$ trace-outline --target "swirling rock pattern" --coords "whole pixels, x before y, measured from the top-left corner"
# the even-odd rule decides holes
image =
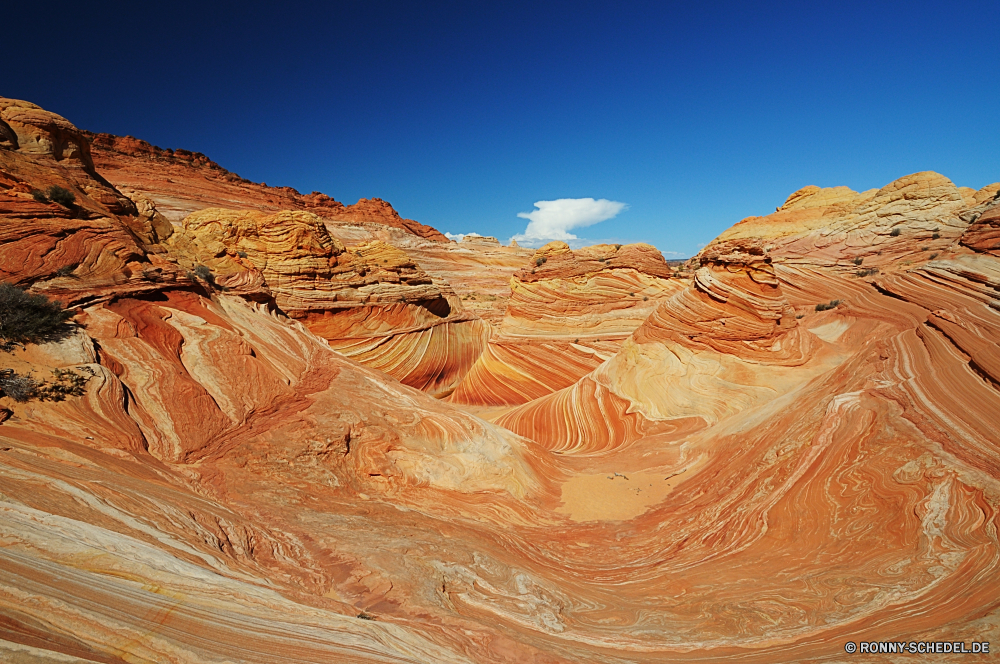
[[[812,356],[810,340],[799,332],[791,306],[785,299],[762,242],[742,240],[717,243],[702,255],[703,267],[698,270],[693,283],[663,302],[624,344],[618,353],[573,387],[504,414],[497,422],[512,430],[545,443],[562,452],[595,452],[613,449],[654,432],[656,422],[699,419],[711,425],[763,399],[783,394],[813,374],[803,367]]]
[[[510,283],[511,293],[499,331],[450,398],[453,402],[474,405],[520,405],[571,385],[612,356],[621,344],[649,315],[663,298],[681,286],[669,280],[671,271],[658,251],[649,245],[601,245],[573,251],[563,242],[553,242],[536,251],[528,266],[514,274]]]
[[[21,153],[23,126],[0,131],[0,201],[17,199],[0,218],[3,278],[44,290],[55,284],[79,308],[77,332],[63,341],[0,354],[1,366],[41,375],[60,367],[91,374],[82,398],[22,403],[0,400],[0,660],[16,662],[489,662],[843,662],[845,641],[1000,641],[1000,436],[995,421],[1000,408],[1000,259],[991,246],[993,192],[965,190],[924,175],[892,188],[859,227],[846,231],[840,211],[795,232],[772,221],[747,223],[705,248],[690,283],[670,278],[654,309],[603,362],[570,385],[519,406],[499,418],[523,437],[349,359],[312,331],[322,324],[355,330],[423,324],[413,302],[364,301],[382,287],[451,297],[438,282],[451,257],[463,257],[468,274],[491,262],[498,268],[473,286],[492,288],[522,250],[429,249],[384,229],[344,247],[305,211],[236,213],[228,224],[207,218],[150,246],[124,225],[155,222],[154,209],[135,202],[137,214],[90,217],[30,205],[23,189],[56,177],[85,178],[51,154]],[[11,266],[8,252],[59,234],[95,233],[102,218],[101,237],[132,238],[124,269],[162,261],[178,279],[122,281],[116,294],[86,271],[60,282],[30,259]],[[512,296],[511,325],[535,341],[559,334],[555,308],[577,315],[572,294],[593,272],[577,273],[565,251],[553,247],[515,280],[538,300]],[[855,239],[876,236],[886,259],[877,274],[855,275]],[[908,235],[876,232],[886,220],[912,232],[955,226],[942,248],[926,252]],[[103,241],[90,244],[96,265],[119,265],[122,245]],[[436,261],[429,277],[406,265],[411,247]],[[184,275],[198,259],[227,291]],[[611,266],[590,287],[623,279],[629,266]],[[792,206],[845,196],[815,191],[792,198]],[[596,317],[592,325],[619,325],[617,314]],[[79,192],[81,209],[103,204]],[[855,653],[850,661],[888,661]],[[278,297],[298,318],[281,314]]]
[[[462,309],[461,302],[448,287],[435,284],[402,250],[377,240],[346,249],[342,242],[330,235],[323,219],[311,213],[299,211],[270,213],[209,208],[186,217],[183,230],[168,241],[177,254],[189,256],[187,267],[194,270],[196,262],[211,269],[218,284],[231,289],[266,292],[286,314],[301,321],[345,355],[394,376],[405,383],[439,396],[450,392],[481,353],[489,333],[487,324]]]

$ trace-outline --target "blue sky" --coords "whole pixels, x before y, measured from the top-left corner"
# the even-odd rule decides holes
[[[0,95],[28,99],[91,130],[134,135],[160,146],[200,151],[248,179],[329,194],[347,203],[375,195],[391,202],[402,214],[451,233],[476,232],[506,239],[524,233],[538,201],[590,198],[625,204],[614,218],[570,231],[583,241],[650,241],[670,256],[687,256],[744,216],[770,213],[793,191],[807,184],[868,189],[920,170],[938,170],[960,185],[980,187],[1000,179],[1000,49],[996,49],[997,6],[994,2],[692,3],[645,2],[231,3],[104,3],[100,6],[36,2],[5,8],[7,66],[0,77]]]

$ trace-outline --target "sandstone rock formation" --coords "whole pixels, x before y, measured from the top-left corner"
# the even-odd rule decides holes
[[[138,192],[155,202],[158,209],[171,221],[179,221],[192,212],[211,207],[254,209],[263,211],[306,210],[328,219],[356,223],[369,223],[395,227],[430,240],[448,242],[447,238],[434,228],[400,216],[389,203],[377,198],[360,200],[354,205],[347,206],[319,192],[304,195],[289,187],[271,187],[251,182],[223,168],[201,153],[184,150],[164,150],[137,138],[81,132],[90,144],[89,150],[98,169],[120,189]]]
[[[181,265],[192,271],[199,265],[209,268],[217,285],[249,294],[259,291],[273,297],[280,310],[299,320],[345,355],[387,373],[406,383],[435,395],[449,394],[481,352],[488,336],[488,325],[462,309],[461,303],[451,290],[437,285],[403,251],[377,240],[348,249],[329,233],[323,219],[309,212],[286,211],[274,214],[209,208],[189,215],[184,221],[184,231],[169,239]]]
[[[599,245],[573,251],[563,242],[552,242],[536,251],[529,264],[510,279],[511,294],[499,332],[450,398],[455,403],[490,406],[523,404],[570,385],[612,356],[621,344],[652,312],[660,300],[681,287],[669,281],[671,271],[658,251],[648,245]]]
[[[68,122],[5,99],[0,108],[0,278],[75,304],[77,329],[66,339],[0,354],[0,367],[42,377],[57,368],[88,375],[83,397],[20,403],[0,393],[0,660],[15,662],[476,662],[842,662],[847,641],[1000,641],[1000,433],[1000,260],[996,248],[996,185],[972,192],[931,173],[906,177],[876,192],[802,189],[778,213],[738,223],[696,257],[691,278],[677,278],[651,246],[603,246],[574,251],[556,243],[536,252],[484,243],[438,243],[386,224],[342,223],[304,209],[263,210],[254,194],[243,209],[200,209],[170,231],[156,201],[138,188],[122,192],[100,179]],[[510,355],[476,364],[476,407],[433,398],[437,377],[414,389],[389,376],[406,362],[377,369],[372,353],[413,358],[418,344],[451,348],[489,325],[459,310],[473,296],[507,301],[506,283],[512,288],[489,358],[522,340],[545,387],[534,397]],[[72,205],[36,201],[30,191],[57,184],[74,192]],[[575,347],[600,349],[607,357],[573,370]],[[552,375],[582,372],[560,389]]]
[[[992,199],[987,199],[984,203],[973,208],[965,215],[971,223],[962,235],[961,244],[979,252],[986,253],[1000,257],[1000,188],[998,194]]]
[[[142,242],[158,240],[151,220],[138,211],[134,203],[102,178],[94,169],[87,142],[69,121],[27,102],[0,98],[0,118],[6,139],[0,146],[0,243],[4,249],[0,263],[0,280],[24,286],[32,284],[35,290],[68,301],[99,299],[126,292],[146,292],[158,289],[161,283],[180,283],[188,281],[170,261],[148,251]],[[55,202],[44,193],[57,186],[68,192],[72,202]],[[162,233],[170,231],[159,225]]]
[[[619,352],[570,387],[505,414],[498,420],[503,426],[561,451],[590,452],[617,448],[680,422],[687,428],[708,426],[766,399],[772,399],[797,387],[815,372],[806,366],[812,355],[811,335],[803,336],[760,240],[718,242],[701,255],[702,264],[691,286],[671,293],[626,341]]]
[[[989,185],[979,192],[966,188],[961,190],[945,177],[934,172],[921,172],[901,178],[880,189],[857,193],[846,187],[822,188],[811,186],[795,191],[773,215],[744,219],[719,236],[718,241],[758,237],[766,242],[772,258],[787,263],[799,263],[855,271],[856,267],[886,269],[903,262],[924,260],[931,254],[949,248],[965,231],[969,221],[962,218],[963,213],[991,198],[1000,187],[1000,183]]]

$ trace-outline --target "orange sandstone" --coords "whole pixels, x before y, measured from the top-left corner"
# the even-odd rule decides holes
[[[439,243],[386,223],[339,222],[299,206],[263,207],[261,189],[201,207],[174,230],[163,225],[162,199],[139,187],[123,192],[104,180],[69,122],[24,102],[0,101],[0,278],[76,304],[78,329],[67,339],[0,355],[0,366],[42,377],[57,367],[92,373],[83,396],[60,402],[0,402],[0,658],[6,661],[183,662],[761,662],[842,661],[846,641],[997,641],[1000,577],[1000,354],[1000,258],[995,250],[995,187],[972,192],[932,173],[910,175],[876,192],[801,189],[776,214],[739,223],[698,255],[692,280],[675,278],[650,247],[543,248],[537,254],[484,242]],[[544,389],[505,392],[502,357],[468,389],[484,403],[529,399],[489,422],[395,379],[392,372],[475,344],[464,331],[491,327],[458,306],[489,295],[504,303],[513,284],[492,349],[517,338],[531,349]],[[428,360],[416,386],[439,395],[463,377],[462,359],[436,367]],[[75,191],[75,207],[36,202],[29,192],[55,184]],[[574,370],[570,344],[605,355]]]

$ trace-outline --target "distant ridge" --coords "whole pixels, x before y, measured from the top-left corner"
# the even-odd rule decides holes
[[[346,205],[321,192],[302,194],[292,187],[277,187],[250,181],[226,169],[202,153],[179,149],[164,149],[136,137],[81,131],[81,135],[91,142],[90,151],[98,171],[117,187],[142,193],[154,201],[161,212],[171,221],[178,221],[192,212],[209,207],[257,208],[263,211],[307,210],[327,219],[358,223],[371,222],[399,228],[422,238],[440,242],[450,242],[443,234],[434,228],[411,219],[403,219],[388,202],[378,198],[361,199],[354,205]]]

